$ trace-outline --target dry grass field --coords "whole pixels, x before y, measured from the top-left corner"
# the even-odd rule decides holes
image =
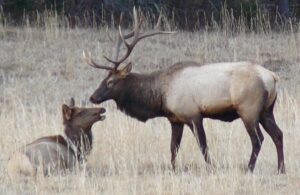
[[[251,143],[244,127],[240,120],[230,123],[208,120],[204,123],[214,167],[206,165],[198,147],[196,140],[189,129],[185,128],[182,142],[177,159],[178,170],[174,173],[171,168],[169,146],[171,133],[170,126],[166,119],[154,119],[142,124],[117,110],[114,102],[107,102],[102,105],[107,108],[106,120],[96,123],[93,128],[94,138],[94,148],[84,169],[77,173],[40,179],[26,183],[16,183],[10,180],[7,174],[6,164],[13,151],[38,137],[62,133],[63,129],[61,111],[61,105],[72,97],[83,106],[93,106],[88,100],[90,96],[107,72],[89,67],[82,60],[82,50],[91,51],[96,61],[104,63],[103,54],[111,54],[113,45],[110,37],[114,38],[116,30],[110,28],[94,29],[79,29],[59,28],[57,22],[50,21],[44,28],[24,27],[15,28],[6,26],[0,26],[0,168],[0,194],[168,194],[299,194],[300,179],[300,33],[291,31],[262,33],[241,33],[229,35],[220,30],[212,32],[203,31],[191,32],[179,31],[177,34],[150,38],[139,43],[130,58],[134,64],[134,72],[149,72],[171,66],[175,61],[194,60],[202,63],[250,60],[261,64],[274,71],[280,76],[278,100],[275,109],[276,119],[284,134],[284,146],[287,174],[277,175],[277,158],[275,146],[264,130],[265,140],[253,174],[247,172],[245,168],[250,157]]]

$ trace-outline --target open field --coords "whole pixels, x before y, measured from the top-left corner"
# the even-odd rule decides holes
[[[176,173],[171,170],[169,145],[171,133],[170,126],[166,119],[153,119],[144,124],[130,118],[116,110],[116,106],[112,101],[102,104],[108,109],[106,120],[97,123],[93,128],[94,138],[94,147],[84,171],[66,176],[54,176],[25,184],[21,183],[14,184],[7,176],[6,165],[9,156],[14,150],[35,139],[42,136],[62,133],[61,105],[72,97],[83,106],[93,106],[87,100],[105,75],[105,71],[94,69],[82,62],[82,50],[91,51],[98,62],[105,62],[101,55],[111,53],[113,46],[108,34],[114,38],[115,30],[77,29],[64,29],[51,24],[42,30],[30,27],[14,28],[0,26],[0,149],[0,194],[123,194],[299,194],[300,180],[300,76],[300,33],[285,32],[262,34],[249,33],[230,36],[221,32],[179,32],[175,35],[150,38],[138,44],[131,57],[134,64],[134,72],[148,72],[171,66],[175,61],[194,60],[202,63],[249,60],[259,63],[274,71],[280,76],[278,100],[275,109],[276,119],[284,134],[284,146],[287,175],[277,175],[277,159],[275,146],[264,130],[265,140],[253,174],[247,173],[245,169],[250,157],[251,143],[245,129],[240,120],[228,124],[211,120],[205,120],[205,128],[211,155],[216,166],[206,165],[198,147],[196,140],[189,129],[185,129],[177,160],[178,169]]]

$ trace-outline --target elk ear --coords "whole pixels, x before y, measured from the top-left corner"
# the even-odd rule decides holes
[[[122,76],[126,76],[131,72],[132,68],[132,64],[130,61],[126,66],[119,71]]]
[[[72,111],[72,109],[68,106],[64,104],[63,103],[62,108],[63,119],[68,121],[69,120],[71,119]]]
[[[69,106],[72,107],[76,106],[75,105],[75,101],[73,97],[70,99],[70,101]]]

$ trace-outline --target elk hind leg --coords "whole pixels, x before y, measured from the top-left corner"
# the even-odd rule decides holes
[[[283,134],[281,130],[277,125],[275,120],[273,112],[273,109],[274,103],[268,110],[262,113],[260,118],[260,122],[266,131],[271,137],[276,147],[278,159],[278,172],[281,173],[285,173],[284,155],[283,148]]]
[[[248,165],[249,170],[252,172],[253,172],[261,147],[262,143],[263,143],[264,137],[260,129],[257,117],[256,118],[256,114],[253,114],[252,116],[248,114],[249,115],[245,114],[244,117],[242,114],[241,118],[243,122],[248,134],[250,137],[252,145],[252,150],[250,158]]]

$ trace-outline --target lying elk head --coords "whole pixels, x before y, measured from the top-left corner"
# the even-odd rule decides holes
[[[101,114],[105,113],[105,109],[103,108],[83,108],[77,107],[76,108],[74,99],[72,98],[69,106],[64,104],[62,105],[63,121],[65,125],[68,125],[73,127],[76,129],[86,130],[90,130],[92,125],[96,122],[105,119],[105,116]]]
[[[83,51],[83,56],[86,62],[91,66],[95,68],[102,69],[110,71],[109,72],[108,76],[102,81],[99,87],[90,98],[91,103],[99,104],[107,100],[112,99],[118,98],[123,88],[123,84],[122,80],[126,79],[132,70],[132,66],[131,61],[121,68],[120,65],[122,63],[128,58],[132,51],[135,45],[141,40],[147,37],[162,34],[172,34],[176,32],[160,31],[158,29],[161,22],[161,15],[159,16],[158,21],[153,31],[145,33],[141,33],[140,30],[142,24],[144,20],[143,14],[140,18],[138,18],[136,9],[134,7],[133,12],[134,26],[132,31],[125,35],[122,32],[121,26],[119,25],[119,33],[117,45],[116,44],[114,59],[112,60],[105,56],[104,55],[105,59],[114,65],[114,67],[104,66],[106,65],[100,65],[94,62],[91,57],[90,52],[88,56]],[[123,42],[127,50],[125,54],[122,58],[118,59],[120,49],[122,42]],[[133,37],[133,42],[129,43],[125,40],[131,38]],[[122,13],[120,19],[120,24],[122,20]]]

